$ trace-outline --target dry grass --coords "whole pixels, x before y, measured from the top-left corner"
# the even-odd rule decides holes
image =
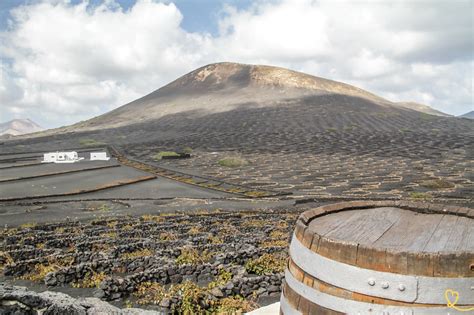
[[[154,254],[152,251],[146,248],[144,249],[122,254],[120,257],[122,259],[132,259],[140,257],[153,256]]]
[[[177,240],[178,238],[178,237],[175,233],[169,232],[161,232],[159,236],[160,240],[165,241]]]

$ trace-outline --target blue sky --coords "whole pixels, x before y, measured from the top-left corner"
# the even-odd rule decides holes
[[[457,115],[473,110],[474,36],[472,12],[474,1],[466,0],[443,1],[407,0],[380,1],[312,0],[178,0],[172,1],[144,0],[0,0],[0,122],[16,118],[29,118],[46,127],[56,127],[88,119],[118,107],[155,90],[182,75],[206,64],[225,61],[279,66],[355,85],[393,101],[412,101],[429,105],[446,113]]]
[[[252,0],[178,0],[176,1],[163,1],[166,2],[173,2],[179,9],[183,15],[183,21],[181,25],[184,29],[190,32],[207,32],[216,35],[218,30],[217,25],[217,19],[224,5],[230,5],[243,10],[252,4]],[[15,7],[21,5],[38,3],[40,0],[0,0],[0,29],[6,29],[10,10]],[[135,4],[136,0],[115,0],[125,10],[129,9]],[[96,6],[104,1],[101,0],[89,0],[90,6]],[[71,0],[71,4],[77,4],[83,1],[81,0]]]

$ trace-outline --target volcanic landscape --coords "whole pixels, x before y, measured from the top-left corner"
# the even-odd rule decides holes
[[[199,68],[146,96],[105,114],[77,124],[4,140],[0,146],[0,214],[2,224],[0,249],[1,291],[7,312],[54,309],[72,314],[92,314],[100,309],[125,314],[159,311],[184,313],[248,311],[279,300],[289,241],[298,215],[305,210],[330,202],[360,200],[407,200],[474,207],[474,120],[450,116],[419,104],[395,103],[350,85],[276,67],[218,63]],[[74,150],[86,160],[71,164],[41,164],[44,152]],[[112,158],[108,161],[87,161],[88,153],[104,150]]]

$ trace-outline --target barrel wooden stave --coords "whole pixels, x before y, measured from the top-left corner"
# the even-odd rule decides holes
[[[299,218],[296,224],[294,236],[303,246],[320,255],[348,265],[356,266],[363,269],[385,272],[392,274],[431,277],[438,277],[442,279],[461,278],[474,279],[474,251],[460,252],[455,251],[449,252],[411,252],[407,250],[396,250],[392,248],[375,248],[347,240],[341,241],[327,236],[323,233],[319,234],[311,226],[311,222],[325,216],[345,211],[392,207],[421,214],[438,214],[454,216],[465,220],[474,218],[474,213],[473,209],[442,205],[396,201],[359,201],[327,205],[304,212]],[[446,309],[446,304],[428,303],[411,303],[353,292],[321,281],[297,266],[290,257],[297,254],[290,251],[288,270],[294,278],[309,288],[352,301],[356,301],[369,304],[418,310],[425,310],[415,314],[423,314],[429,308],[436,312],[442,312]],[[328,309],[299,295],[286,283],[281,298],[286,298],[286,294],[290,294],[288,301],[295,311],[304,314],[310,314],[312,309],[320,308],[315,314],[326,314],[325,312],[335,312],[330,314],[344,314],[335,309]],[[422,232],[420,238],[428,239],[429,235]],[[297,299],[306,301],[301,306]],[[467,229],[472,228],[470,219]],[[436,222],[437,218],[431,221]]]

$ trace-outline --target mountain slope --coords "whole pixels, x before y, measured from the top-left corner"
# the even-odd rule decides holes
[[[468,112],[458,117],[466,118],[473,119],[474,119],[474,111],[469,111],[471,112]]]
[[[389,107],[395,108],[392,103],[371,93],[350,85],[313,76],[298,72],[276,67],[247,65],[231,63],[219,63],[205,66],[189,73],[148,95],[105,114],[84,122],[71,126],[70,130],[91,130],[103,128],[113,128],[160,118],[167,115],[188,112],[193,112],[198,115],[216,113],[229,111],[241,106],[257,108],[262,107],[273,107],[296,100],[323,95],[341,95],[355,97],[366,100],[368,104],[376,110]]]
[[[428,114],[438,116],[440,116],[448,117],[452,115],[450,115],[434,109],[431,107],[427,105],[417,103],[413,102],[397,102],[396,105],[406,108],[414,110]]]
[[[0,124],[0,135],[11,135],[15,136],[18,135],[22,135],[36,132],[44,130],[43,128],[31,120],[29,119],[16,119]]]
[[[440,117],[442,114],[433,110],[426,116],[429,107],[416,104],[418,106],[394,103],[371,93],[350,85],[286,69],[276,67],[230,63],[218,63],[202,67],[183,76],[163,87],[143,97],[100,116],[70,126],[53,129],[34,135],[35,137],[64,134],[98,134],[99,139],[106,134],[114,137],[123,132],[122,138],[128,141],[170,141],[171,137],[176,143],[189,142],[190,137],[198,137],[201,145],[204,136],[209,145],[222,141],[230,131],[243,146],[249,133],[257,134],[260,139],[266,135],[281,135],[291,128],[294,137],[313,135],[330,130],[346,130],[356,129],[355,134],[366,132],[426,131],[440,129],[445,125],[454,131],[458,130],[464,132],[466,126],[460,122],[455,123],[450,117]],[[437,118],[447,118],[441,122]]]

